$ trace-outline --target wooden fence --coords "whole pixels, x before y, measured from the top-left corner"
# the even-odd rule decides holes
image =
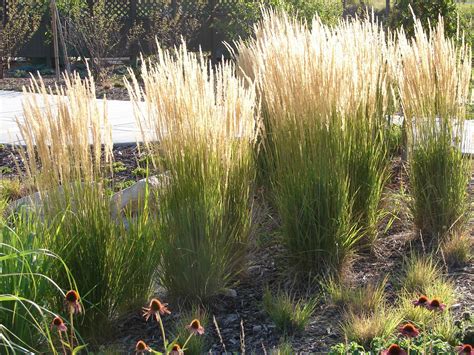
[[[192,49],[197,49],[201,47],[203,51],[208,51],[214,53],[222,46],[222,41],[227,40],[224,36],[216,31],[213,24],[217,16],[224,15],[232,3],[239,0],[184,0],[194,2],[201,1],[212,10],[208,19],[200,24],[200,27],[192,40]],[[123,25],[124,39],[122,42],[125,43],[125,35],[132,26],[138,21],[142,21],[147,19],[150,13],[164,2],[157,0],[106,0],[106,4],[108,11],[118,17]],[[40,26],[27,43],[23,46],[18,55],[21,57],[36,58],[47,58],[49,63],[53,55],[53,46],[49,29],[51,21],[48,4],[49,0],[34,0],[38,5],[38,11],[44,12]],[[128,57],[137,55],[138,49],[128,48],[124,45],[119,45],[114,57]],[[13,0],[0,0],[1,5],[0,10],[0,17],[3,21],[7,20],[9,3]],[[176,8],[177,4],[177,0],[168,0],[171,7]],[[87,0],[90,10],[94,0]]]

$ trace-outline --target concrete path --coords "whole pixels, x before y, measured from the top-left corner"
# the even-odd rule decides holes
[[[136,142],[140,132],[135,122],[132,104],[130,101],[107,100],[108,117],[112,128],[113,143],[125,143]],[[19,131],[15,119],[23,117],[22,100],[22,92],[0,91],[0,143],[9,144],[17,144],[22,142],[19,139]]]
[[[124,143],[132,143],[139,140],[140,132],[135,122],[132,104],[130,101],[107,100],[108,113],[109,121],[112,127],[112,134],[113,142],[117,144]],[[19,139],[19,132],[15,120],[16,116],[21,119],[22,115],[22,92],[0,91],[0,143],[11,144],[17,144],[22,142]],[[474,154],[474,121],[466,121],[464,128],[463,153]]]

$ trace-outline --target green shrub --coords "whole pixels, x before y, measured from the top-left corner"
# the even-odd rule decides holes
[[[275,324],[279,331],[285,334],[289,334],[301,332],[304,330],[316,308],[317,302],[317,298],[312,298],[305,300],[298,300],[293,296],[286,292],[280,291],[274,296],[268,288],[264,291],[263,300],[263,308]]]
[[[434,27],[438,24],[439,16],[442,16],[444,20],[444,27],[447,35],[452,36],[456,34],[458,10],[455,0],[435,0],[431,1],[419,0],[395,0],[395,2],[390,15],[390,26],[393,28],[397,28],[403,26],[406,32],[409,36],[413,36],[415,33],[415,20],[413,15],[415,15],[417,19],[421,21],[423,28],[427,29],[430,25]]]
[[[313,18],[317,14],[323,23],[330,25],[336,25],[341,18],[342,18],[343,10],[342,2],[338,0],[269,0],[269,5],[276,9],[285,11],[293,15],[305,20],[310,24]]]

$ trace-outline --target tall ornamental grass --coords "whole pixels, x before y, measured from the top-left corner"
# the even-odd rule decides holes
[[[471,72],[471,51],[468,46],[463,44],[457,45],[455,41],[446,37],[442,21],[435,27],[425,32],[419,20],[415,27],[415,34],[413,40],[409,40],[400,31],[398,51],[399,64],[398,77],[399,94],[404,114],[408,137],[410,189],[413,199],[412,209],[416,227],[428,241],[439,242],[449,235],[462,233],[465,229],[468,218],[468,199],[467,190],[470,162],[461,152],[464,119],[469,93],[469,83]]]
[[[27,168],[26,178],[34,182],[42,197],[39,208],[28,212],[40,221],[31,231],[40,245],[57,254],[69,267],[75,279],[85,310],[76,327],[93,344],[108,334],[110,324],[121,312],[145,302],[151,294],[156,275],[156,265],[161,253],[159,238],[148,208],[147,198],[139,207],[140,214],[133,218],[128,214],[117,216],[113,213],[110,199],[106,193],[104,185],[107,168],[111,166],[111,155],[112,145],[105,103],[102,109],[96,99],[93,79],[82,80],[78,76],[66,77],[66,87],[54,90],[62,96],[50,97],[43,83],[34,81],[27,91],[24,107],[24,122],[19,122],[21,136],[27,147],[20,150]],[[64,281],[64,276],[58,270],[55,278],[60,282]]]
[[[244,81],[235,77],[233,64],[224,64],[212,70],[202,54],[189,53],[184,45],[173,51],[158,50],[156,62],[145,62],[142,67],[143,90],[139,85],[137,79],[132,73],[132,82],[128,86],[132,99],[135,103],[138,123],[142,127],[143,137],[148,148],[155,154],[160,154],[159,165],[169,172],[170,184],[159,196],[160,229],[163,247],[159,276],[162,283],[173,296],[186,300],[206,300],[231,284],[241,269],[245,256],[251,221],[251,191],[255,173],[253,158],[253,150],[258,130],[257,106],[254,87],[245,88]]]
[[[265,12],[263,21],[255,29],[255,40],[238,44],[238,63],[241,74],[255,80],[262,103],[264,128],[263,145],[260,167],[267,169],[262,175],[271,181],[273,195],[281,219],[283,240],[293,260],[305,269],[318,270],[322,265],[339,267],[352,254],[357,243],[370,247],[376,237],[376,229],[381,213],[379,203],[387,175],[388,154],[385,139],[385,115],[393,105],[390,89],[393,75],[387,62],[393,52],[393,43],[385,41],[386,35],[378,24],[371,20],[347,22],[343,21],[334,27],[325,26],[316,17],[310,27],[282,13]]]
[[[92,78],[82,80],[77,73],[72,76],[65,76],[65,87],[47,88],[41,78],[32,78],[30,85],[24,89],[25,98],[23,104],[24,119],[18,119],[17,122],[25,147],[20,147],[19,151],[25,163],[27,176],[40,192],[66,183],[81,181],[87,183],[98,180],[110,167],[112,154],[112,146],[111,127],[108,123],[106,101],[101,105],[96,99],[95,84]]]

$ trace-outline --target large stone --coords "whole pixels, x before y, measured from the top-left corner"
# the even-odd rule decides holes
[[[170,179],[168,173],[164,173],[157,176],[153,176],[140,180],[133,185],[123,190],[118,192],[112,196],[110,201],[111,205],[111,215],[117,219],[126,208],[132,215],[137,213],[139,208],[143,206],[144,204],[147,188],[148,185],[148,192],[151,197],[156,196],[156,192],[169,184]],[[6,215],[17,211],[20,209],[28,209],[42,212],[41,211],[44,202],[49,196],[62,197],[64,193],[64,188],[61,186],[52,192],[37,192],[14,201],[9,204],[6,210]]]
[[[134,215],[140,207],[143,207],[147,190],[147,182],[148,184],[148,193],[153,197],[156,192],[168,185],[170,179],[168,174],[164,173],[157,176],[153,176],[140,180],[133,185],[115,194],[111,198],[111,208],[112,214],[115,218],[120,213],[126,209]]]

